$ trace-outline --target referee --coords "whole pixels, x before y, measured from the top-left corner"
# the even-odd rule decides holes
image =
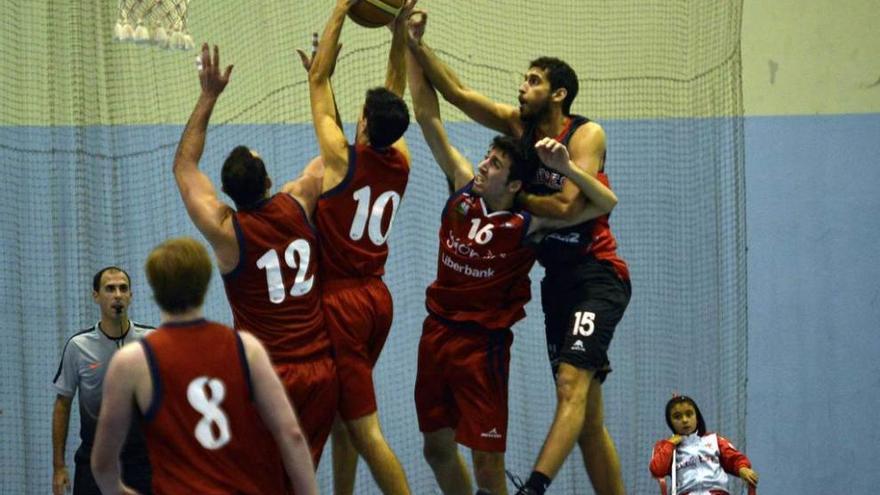
[[[65,344],[58,370],[52,383],[57,395],[54,405],[52,423],[53,463],[53,495],[60,495],[69,490],[70,480],[65,461],[65,454],[72,399],[79,389],[80,431],[81,443],[75,454],[74,495],[100,495],[91,471],[90,458],[101,402],[103,380],[112,355],[125,344],[142,338],[152,328],[130,321],[127,312],[132,297],[129,275],[120,268],[112,266],[98,270],[93,279],[93,299],[100,308],[101,318],[94,326],[76,333]],[[140,423],[134,423],[130,431],[121,457],[123,476],[126,483],[145,495],[151,493],[150,468]]]

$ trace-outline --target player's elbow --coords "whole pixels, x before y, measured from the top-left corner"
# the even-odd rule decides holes
[[[192,160],[185,150],[178,153],[173,162],[172,168],[172,172],[178,183],[182,183],[186,174],[191,172],[198,167],[198,160]]]
[[[572,221],[578,218],[579,214],[582,212],[586,205],[585,201],[579,201],[576,199],[570,199],[562,197],[552,204],[551,208],[553,217],[568,221]]]
[[[307,77],[310,87],[319,86],[326,83],[329,79],[329,72],[323,68],[323,64],[318,63],[318,61],[314,61],[312,66],[308,73],[308,77]]]
[[[97,446],[93,450],[91,455],[90,462],[92,473],[95,479],[98,480],[106,478],[112,471],[114,465],[117,461],[114,457],[107,452],[105,448],[100,448]]]
[[[443,88],[438,88],[445,100],[449,103],[458,108],[460,108],[468,104],[469,101],[468,96],[468,91],[464,87],[454,84],[450,84]]]
[[[423,106],[425,105],[413,104],[413,110],[414,116],[416,120],[420,125],[424,125],[429,122],[431,118],[431,113]]]
[[[54,405],[54,410],[60,412],[69,411],[71,407],[72,398],[57,393]]]
[[[618,204],[618,199],[616,195],[612,192],[605,198],[603,198],[602,202],[599,206],[600,210],[602,210],[606,214],[610,213]]]
[[[666,476],[667,470],[663,469],[660,464],[656,459],[652,459],[649,465],[649,469],[653,477],[658,478],[662,478]]]
[[[427,128],[435,124],[438,119],[437,113],[421,105],[414,105],[414,115],[417,122],[423,129]]]
[[[283,438],[292,445],[298,447],[304,446],[307,447],[307,440],[301,428],[297,425],[288,425],[283,427],[280,433]]]

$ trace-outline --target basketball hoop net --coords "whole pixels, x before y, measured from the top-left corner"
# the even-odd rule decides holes
[[[115,41],[136,43],[142,45],[150,45],[166,49],[188,50],[194,47],[194,40],[187,30],[187,21],[188,7],[191,0],[119,0],[118,13],[118,18],[113,30],[113,37]]]

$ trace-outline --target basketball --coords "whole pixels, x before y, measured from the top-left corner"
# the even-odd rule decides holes
[[[404,4],[406,0],[362,0],[350,8],[348,15],[354,22],[364,27],[373,28],[384,26],[393,21]]]

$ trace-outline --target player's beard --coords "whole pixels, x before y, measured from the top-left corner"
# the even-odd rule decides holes
[[[521,104],[520,109],[520,117],[524,122],[536,124],[541,122],[550,112],[550,101],[545,99],[542,103]]]

